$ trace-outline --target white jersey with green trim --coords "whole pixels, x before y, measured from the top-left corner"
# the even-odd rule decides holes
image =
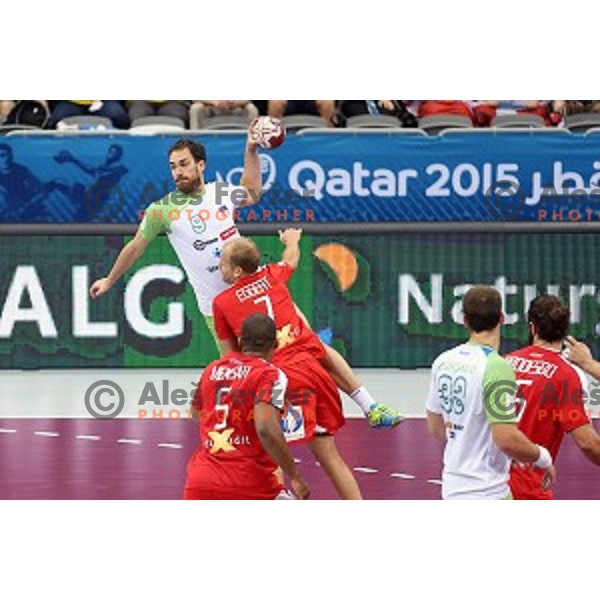
[[[207,316],[212,316],[212,302],[215,297],[229,286],[222,280],[219,265],[221,250],[226,241],[240,236],[234,220],[234,210],[240,206],[234,202],[245,195],[244,188],[226,184],[222,182],[205,183],[203,194],[194,197],[175,191],[168,194],[148,207],[140,226],[140,231],[143,238],[149,241],[161,233],[166,233],[194,290],[200,312]],[[237,190],[242,190],[240,197],[236,196]]]
[[[514,398],[516,386],[515,375],[509,363],[490,347],[469,342],[442,353],[433,363],[430,389],[427,401],[427,410],[442,415],[446,429],[446,442],[442,480],[442,498],[447,499],[502,499],[509,496],[509,476],[510,460],[493,442],[491,425],[495,423],[517,423]]]

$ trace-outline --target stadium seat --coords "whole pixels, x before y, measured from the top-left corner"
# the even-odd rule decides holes
[[[419,128],[425,131],[429,135],[435,135],[447,129],[458,128],[472,128],[473,126],[472,121],[467,117],[456,115],[432,115],[430,116],[426,116],[419,119]]]
[[[149,116],[145,117],[141,117],[134,120],[131,125],[130,130],[134,132],[155,133],[162,133],[177,132],[185,130],[185,124],[183,120],[176,117],[168,116]]]
[[[113,128],[113,123],[109,118],[95,115],[79,115],[65,118],[58,122],[56,129],[59,130],[91,130],[95,129],[100,130]]]
[[[294,132],[302,129],[313,128],[322,128],[327,127],[327,123],[320,117],[312,115],[302,114],[284,116],[283,121],[287,132]]]
[[[228,115],[221,116],[209,117],[205,119],[202,129],[207,130],[248,130],[249,124],[246,118],[242,116]]]
[[[7,124],[0,124],[0,136],[8,134],[15,131],[43,131],[36,127],[29,125]]]
[[[498,115],[492,119],[490,126],[500,128],[542,128],[546,126],[543,118],[539,115],[529,114],[516,113],[510,114]]]
[[[349,118],[346,123],[346,127],[351,128],[400,128],[401,124],[397,117],[389,115],[368,115],[360,115]]]
[[[600,113],[580,113],[566,116],[564,120],[565,127],[570,131],[574,133],[584,133],[590,129],[600,127]]]

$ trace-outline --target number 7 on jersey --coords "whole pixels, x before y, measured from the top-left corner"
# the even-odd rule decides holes
[[[275,320],[274,312],[273,310],[273,306],[271,300],[267,295],[264,295],[259,297],[254,300],[254,304],[256,305],[263,302],[266,304],[266,308],[267,314],[271,319]]]

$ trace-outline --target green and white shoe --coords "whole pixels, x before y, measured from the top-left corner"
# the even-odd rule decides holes
[[[376,403],[371,406],[369,411],[366,416],[371,427],[376,428],[393,428],[399,425],[404,420],[404,416],[397,411],[381,403]]]

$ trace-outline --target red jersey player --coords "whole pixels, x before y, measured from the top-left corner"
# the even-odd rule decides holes
[[[296,418],[287,421],[287,437],[290,442],[296,439],[308,440],[311,450],[334,484],[340,496],[346,499],[357,499],[361,497],[358,485],[351,471],[338,453],[333,436],[344,423],[340,397],[336,384],[320,362],[326,354],[323,345],[296,308],[287,286],[300,258],[299,242],[301,230],[289,229],[279,234],[285,248],[281,262],[260,267],[260,252],[254,243],[245,237],[226,242],[221,254],[220,267],[224,281],[233,285],[217,296],[213,303],[216,332],[224,352],[236,350],[243,320],[253,313],[267,314],[276,322],[278,345],[272,362],[285,372],[289,381],[288,396],[296,411]]]
[[[547,448],[555,462],[565,433],[571,434],[575,442],[592,461],[600,465],[600,437],[591,424],[590,418],[585,408],[585,401],[588,397],[588,384],[584,372],[561,355],[561,347],[569,327],[569,309],[555,296],[544,294],[533,300],[527,312],[532,345],[512,353],[506,357],[515,370],[520,391],[519,428],[534,442]],[[552,499],[552,492],[542,487],[543,471],[530,466],[512,463],[510,485],[514,499]]]
[[[200,414],[200,444],[189,462],[184,492],[184,499],[265,499],[290,498],[288,493],[275,473],[278,465],[290,479],[292,489],[298,498],[305,499],[309,497],[309,490],[294,462],[280,427],[280,413],[283,409],[287,380],[285,374],[268,362],[277,346],[275,325],[269,317],[257,313],[244,321],[241,332],[241,352],[232,352],[208,365],[203,373],[192,405]]]

